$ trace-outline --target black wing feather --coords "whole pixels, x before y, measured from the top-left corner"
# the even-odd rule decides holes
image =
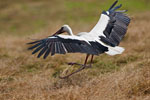
[[[114,11],[121,7],[121,5],[120,5],[116,7],[113,7],[116,5],[117,1],[110,7],[109,11],[108,9],[109,15],[107,12],[103,12],[103,14],[106,14],[110,19],[107,25],[107,26],[103,32],[106,37],[102,36],[100,36],[100,40],[109,45],[115,47],[113,46],[118,46],[120,42],[123,38],[127,31],[127,28],[130,22],[130,18],[123,12],[126,12],[126,10],[120,11]]]
[[[44,59],[46,59],[49,54],[51,49],[50,50],[52,43],[49,43],[48,46],[47,50],[44,56]]]
[[[38,58],[42,57],[40,56],[43,55],[45,53],[48,48],[48,46],[45,46],[40,52],[37,57]]]
[[[48,57],[47,56],[51,53],[51,57],[52,56],[57,53],[59,54],[72,53],[85,53],[97,55],[98,54],[91,45],[85,41],[74,39],[65,39],[61,37],[57,36],[53,36],[48,38],[43,39],[33,42],[27,43],[34,46],[32,46],[27,49],[31,50],[36,49],[31,53],[33,54],[38,53],[36,52],[40,51],[37,57],[39,58],[40,57],[43,55],[44,55],[43,57],[44,59]]]
[[[37,43],[37,44],[33,46],[28,48],[28,50],[31,50],[41,45],[43,43]]]
[[[52,57],[55,53],[55,42],[51,42],[53,43],[51,49],[51,55]]]
[[[38,51],[42,49],[45,45],[45,43],[43,44],[39,47],[35,49],[32,53],[33,54],[37,53]]]

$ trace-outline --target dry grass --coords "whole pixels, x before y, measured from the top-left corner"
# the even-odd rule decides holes
[[[22,37],[24,36],[19,36],[7,35],[1,34],[0,47],[0,100],[150,100],[150,34],[149,29],[150,24],[149,11],[144,13],[135,15],[132,16],[132,23],[131,23],[126,37],[120,45],[126,48],[126,50],[123,54],[111,57],[104,54],[95,58],[94,63],[94,68],[85,70],[65,80],[61,80],[57,77],[61,71],[67,67],[66,62],[74,61],[82,63],[84,59],[84,55],[78,54],[57,55],[53,57],[48,56],[48,59],[44,60],[42,58],[38,59],[34,56],[30,56],[31,52],[26,50],[27,47],[25,43],[29,41],[28,37],[40,38],[47,36],[51,33],[58,29],[58,26],[51,27],[51,22],[46,29],[38,34]],[[85,30],[89,30],[92,26],[87,25],[87,27],[81,27]],[[78,31],[76,26],[74,32],[78,32]],[[61,22],[56,22],[60,24]]]

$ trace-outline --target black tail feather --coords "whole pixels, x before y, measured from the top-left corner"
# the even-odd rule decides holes
[[[116,0],[109,9],[109,10],[107,11],[112,12],[122,7],[122,4],[119,5],[115,7],[115,6],[118,2],[118,0]]]
[[[122,4],[119,4],[121,5],[114,7],[116,8],[114,8],[109,11],[114,11],[122,7]]]
[[[116,0],[113,4],[109,9],[110,11],[118,2],[118,0]]]

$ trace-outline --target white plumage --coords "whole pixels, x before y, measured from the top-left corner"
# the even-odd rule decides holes
[[[101,16],[98,22],[95,26],[89,33],[95,36],[104,36],[105,37],[105,35],[103,33],[103,32],[105,29],[109,21],[109,17],[107,15],[101,14]]]

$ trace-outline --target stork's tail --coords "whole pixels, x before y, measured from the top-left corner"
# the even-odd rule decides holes
[[[108,10],[110,12],[112,12],[122,7],[122,4],[119,5],[115,7],[115,6],[118,2],[118,0],[116,0]]]
[[[110,10],[115,7],[115,6],[118,2],[118,0],[116,0],[109,9]]]
[[[122,47],[117,46],[115,47],[108,47],[108,50],[110,51],[104,52],[107,54],[113,56],[113,55],[122,54],[123,53],[125,49]]]

